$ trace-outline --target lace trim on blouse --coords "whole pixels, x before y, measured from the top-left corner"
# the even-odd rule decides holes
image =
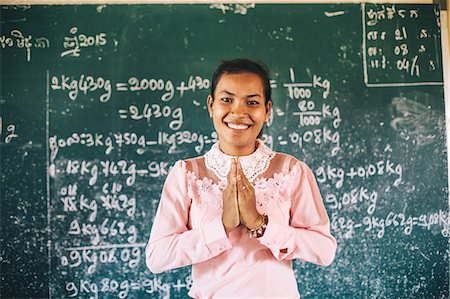
[[[252,154],[245,156],[240,156],[239,160],[242,166],[244,174],[249,181],[252,182],[260,175],[264,173],[268,169],[270,162],[275,156],[276,154],[259,139],[257,139],[257,148]],[[226,181],[231,167],[231,162],[233,157],[222,152],[219,147],[219,143],[215,143],[208,152],[204,155],[206,168],[211,171],[222,181]]]
[[[293,186],[298,183],[300,167],[297,165],[287,173],[276,173],[270,178],[259,177],[253,184],[255,191],[256,202],[259,207],[265,207],[271,201],[278,201],[283,202],[291,199],[291,196],[289,186]],[[197,178],[193,172],[188,171],[187,174],[189,197],[199,206],[206,204],[214,207],[218,210],[222,210],[223,206],[223,193],[226,188],[227,182],[225,181],[219,181],[218,183],[214,183],[212,179],[206,177],[202,179]]]

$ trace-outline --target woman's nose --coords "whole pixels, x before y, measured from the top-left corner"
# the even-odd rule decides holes
[[[232,113],[236,114],[237,115],[242,115],[247,113],[246,108],[247,108],[244,101],[237,100],[233,102],[232,109]]]

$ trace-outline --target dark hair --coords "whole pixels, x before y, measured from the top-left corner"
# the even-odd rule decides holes
[[[214,100],[214,93],[217,85],[221,77],[225,74],[229,74],[252,73],[258,75],[261,79],[263,83],[264,88],[265,104],[271,101],[271,89],[269,75],[269,70],[265,64],[247,59],[235,59],[233,60],[222,60],[212,76],[211,85],[211,96]]]

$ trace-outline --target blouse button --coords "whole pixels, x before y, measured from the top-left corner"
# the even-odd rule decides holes
[[[272,241],[268,241],[268,245],[273,245],[273,242]]]

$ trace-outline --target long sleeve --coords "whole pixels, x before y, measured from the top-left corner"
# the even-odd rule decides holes
[[[164,271],[176,268],[198,263],[208,260],[233,247],[227,237],[220,217],[196,229],[188,229],[189,215],[191,204],[187,188],[187,179],[186,162],[180,160],[174,166],[168,175],[163,188],[159,205],[153,224],[148,244],[146,248],[146,263],[148,268],[154,273],[160,273]]]
[[[304,261],[326,266],[330,265],[334,258],[336,250],[336,241],[330,232],[330,222],[326,211],[318,188],[317,183],[311,170],[305,163],[298,161],[293,170],[292,191],[290,195],[292,203],[290,211],[290,225],[283,223],[277,223],[278,220],[269,218],[269,222],[263,236],[259,238],[260,243],[268,247],[274,256],[278,260],[299,258]]]

